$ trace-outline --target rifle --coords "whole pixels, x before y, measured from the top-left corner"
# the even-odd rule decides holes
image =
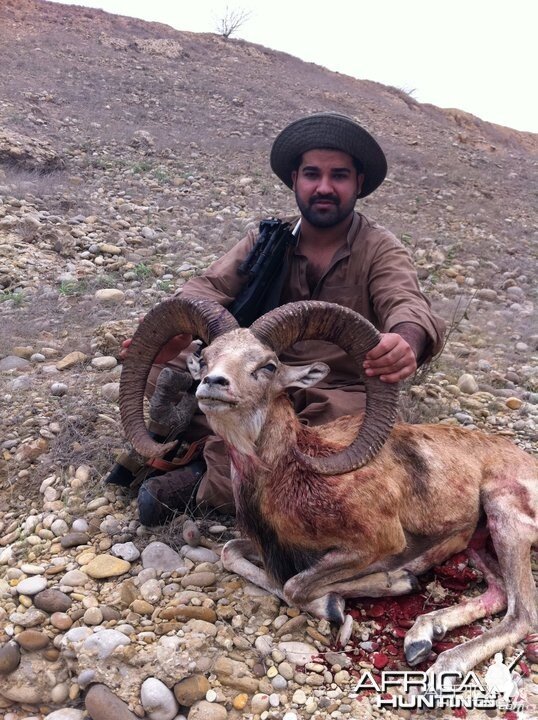
[[[290,224],[276,219],[269,219],[260,222],[258,239],[245,259],[238,269],[238,273],[246,278],[245,284],[234,301],[228,309],[238,322],[241,327],[247,327],[259,317],[278,306],[283,285],[286,278],[289,264],[289,248],[296,247],[298,239],[292,232]]]

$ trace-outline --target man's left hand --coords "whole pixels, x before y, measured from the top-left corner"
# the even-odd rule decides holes
[[[384,382],[395,383],[411,376],[417,370],[417,361],[414,351],[405,339],[397,333],[382,333],[380,343],[367,353],[363,365],[366,375],[370,377],[377,376]]]

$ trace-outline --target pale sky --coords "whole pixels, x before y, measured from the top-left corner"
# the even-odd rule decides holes
[[[130,0],[61,0],[65,3],[100,8],[109,12],[165,23],[177,29],[198,32],[215,32],[217,19],[223,17],[226,7],[250,11],[250,18],[234,36],[294,55],[300,58],[358,78],[376,81],[408,91],[419,101],[465,110],[483,119],[520,130],[538,132],[537,72],[538,68],[538,0],[331,0]]]

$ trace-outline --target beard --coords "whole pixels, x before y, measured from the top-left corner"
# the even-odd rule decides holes
[[[314,195],[306,202],[298,196],[297,191],[295,194],[297,205],[302,215],[312,226],[320,228],[331,228],[337,225],[348,217],[354,210],[356,199],[351,200],[343,205],[337,196],[326,196]],[[331,203],[321,208],[315,204],[320,201]]]

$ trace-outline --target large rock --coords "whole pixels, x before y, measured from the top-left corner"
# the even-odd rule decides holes
[[[56,363],[56,369],[61,371],[70,369],[76,366],[84,363],[88,358],[83,352],[79,351],[73,351],[63,358]]]
[[[150,720],[173,720],[177,713],[178,709],[178,705],[173,693],[165,684],[156,678],[148,678],[142,683],[141,690],[141,702]]]
[[[45,633],[31,629],[27,629],[20,632],[16,637],[16,641],[24,650],[31,651],[36,651],[45,648],[50,642],[49,638]]]
[[[15,355],[9,355],[0,360],[0,372],[14,370],[19,371],[23,371],[31,367],[31,362],[25,359]]]
[[[42,657],[40,653],[31,652],[22,654],[20,663],[16,669],[8,675],[1,676],[0,688],[1,696],[15,702],[26,704],[48,704],[53,702],[53,691],[58,682],[58,678],[67,673],[65,660],[60,656],[53,664]]]
[[[288,661],[296,665],[304,665],[308,662],[310,662],[313,656],[318,654],[318,650],[311,644],[295,641],[280,642],[277,648],[286,654]]]
[[[142,553],[142,562],[144,569],[153,567],[158,574],[169,571],[171,572],[184,567],[184,562],[177,552],[165,544],[159,541],[148,544]]]
[[[49,714],[45,715],[45,720],[84,720],[85,714],[83,710],[79,710],[74,708],[63,708],[65,709],[56,710]]]
[[[124,634],[114,629],[104,629],[91,635],[83,641],[82,651],[96,655],[99,660],[103,660],[113,653],[116,648],[121,646],[130,644],[131,640]]]
[[[111,288],[103,288],[95,292],[95,297],[97,301],[104,305],[116,305],[120,304],[124,301],[125,297],[125,293],[119,289]]]
[[[65,166],[63,159],[53,150],[48,142],[3,129],[0,132],[0,164],[16,167],[21,170],[34,171],[45,173],[61,169]]]
[[[196,674],[186,678],[175,684],[173,691],[176,698],[180,705],[190,707],[196,702],[205,698],[207,692],[210,688],[209,682],[205,676],[200,674]]]
[[[87,575],[95,579],[102,579],[119,576],[129,571],[131,566],[129,562],[120,558],[107,554],[102,555],[98,555],[85,566],[85,571]]]
[[[219,704],[202,700],[193,706],[188,716],[189,720],[226,720],[228,714],[226,708]]]
[[[477,393],[479,389],[478,383],[472,375],[468,373],[463,373],[459,378],[457,384],[460,390],[464,393],[468,394],[472,394]]]
[[[20,594],[30,596],[36,595],[44,591],[47,586],[47,579],[41,576],[31,576],[33,577],[26,578],[19,582],[15,590]]]
[[[21,657],[19,648],[16,643],[11,641],[1,647],[0,648],[0,675],[6,675],[14,671],[19,665]]]
[[[115,720],[138,720],[137,716],[129,710],[128,705],[119,698],[108,688],[104,685],[100,684],[96,684],[91,687],[86,696],[85,701],[85,706],[86,710],[93,720],[111,720],[112,717]]]

